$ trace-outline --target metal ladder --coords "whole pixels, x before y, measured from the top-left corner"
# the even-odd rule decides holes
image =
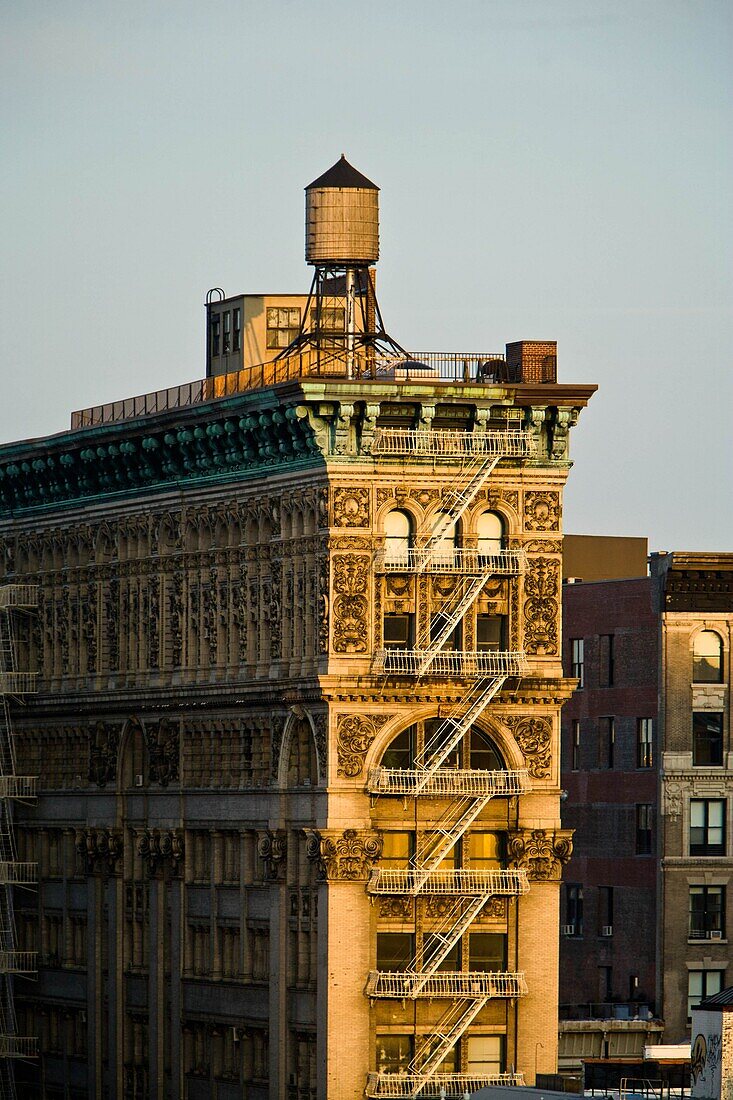
[[[20,1058],[34,1058],[38,1056],[38,1038],[19,1035],[14,1004],[12,974],[34,975],[37,970],[37,952],[18,951],[14,916],[13,891],[17,885],[33,885],[37,883],[37,864],[18,860],[12,823],[12,800],[30,801],[36,794],[36,777],[16,775],[16,757],[8,697],[19,698],[36,690],[36,678],[34,674],[18,672],[11,616],[14,610],[29,611],[37,606],[37,590],[36,586],[8,584],[0,587],[0,1100],[15,1100],[16,1092],[12,1060]]]

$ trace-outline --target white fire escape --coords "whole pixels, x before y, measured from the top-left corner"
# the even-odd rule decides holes
[[[0,587],[0,1098],[14,1098],[16,1094],[11,1059],[38,1057],[38,1041],[36,1037],[20,1036],[18,1032],[13,995],[13,974],[31,975],[37,971],[37,954],[33,951],[21,951],[17,949],[13,902],[14,887],[21,885],[36,885],[38,864],[18,861],[12,825],[12,802],[31,800],[36,796],[36,778],[17,775],[14,745],[8,698],[20,699],[36,690],[36,674],[17,671],[13,626],[14,613],[28,612],[37,606],[37,590],[35,586],[8,584]]]
[[[420,678],[426,675],[470,680],[472,686],[419,751],[412,770],[373,768],[368,781],[369,794],[448,800],[442,817],[422,836],[407,869],[376,868],[371,875],[367,890],[373,895],[443,896],[452,899],[445,916],[429,932],[429,947],[418,954],[404,971],[370,973],[365,991],[369,997],[407,1000],[444,999],[450,1002],[440,1020],[415,1053],[406,1073],[370,1073],[366,1093],[372,1097],[458,1096],[488,1084],[522,1084],[521,1074],[507,1073],[490,1076],[440,1072],[442,1063],[491,998],[517,998],[528,992],[523,973],[448,971],[440,969],[491,898],[519,896],[529,889],[525,871],[446,868],[444,862],[493,797],[514,797],[528,789],[527,771],[486,771],[446,767],[446,762],[508,678],[523,674],[524,660],[522,652],[450,650],[446,646],[492,576],[518,577],[525,565],[524,553],[506,550],[484,555],[477,549],[446,548],[446,537],[479,495],[500,459],[526,457],[532,453],[532,439],[521,430],[477,432],[378,429],[371,449],[376,457],[439,460],[462,465],[455,486],[443,497],[442,512],[433,526],[417,531],[414,547],[396,552],[384,550],[377,555],[376,571],[421,574],[450,574],[456,581],[448,600],[424,623],[412,649],[385,649],[375,654],[374,671]]]

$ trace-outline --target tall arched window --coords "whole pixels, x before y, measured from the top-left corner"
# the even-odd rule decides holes
[[[445,736],[449,736],[444,720],[439,718],[430,718],[414,724],[395,736],[385,750],[381,760],[382,767],[397,770],[414,770],[416,757],[422,753],[436,753]],[[460,767],[490,771],[505,771],[507,766],[493,739],[474,725],[461,740],[441,766],[446,769]]]
[[[693,651],[693,682],[720,682],[722,678],[722,642],[720,636],[714,631],[707,630],[699,632],[694,640]]]
[[[458,522],[452,521],[447,513],[439,512],[435,517],[432,527],[432,533],[439,536],[438,542],[432,560],[437,561],[452,562],[454,558],[454,552],[459,543],[459,527]]]
[[[504,542],[504,524],[502,518],[495,512],[488,511],[481,514],[478,518],[477,526],[478,546],[479,555],[484,556],[494,555],[501,552]]]
[[[409,558],[409,551],[412,541],[412,524],[409,515],[400,510],[393,510],[387,513],[384,523],[385,539],[385,561],[388,566],[406,565]]]

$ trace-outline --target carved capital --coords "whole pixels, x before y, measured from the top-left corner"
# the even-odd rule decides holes
[[[332,504],[331,526],[364,528],[369,526],[369,489],[362,487],[342,487],[333,490]]]
[[[118,864],[122,857],[124,845],[122,831],[117,829],[102,829],[86,828],[76,830],[75,837],[75,848],[84,861],[86,875],[100,873],[105,875],[114,874],[118,868]]]
[[[257,848],[258,854],[264,863],[267,877],[273,880],[278,880],[284,873],[287,854],[287,834],[284,830],[268,831],[258,833],[258,841]]]
[[[178,872],[182,866],[184,854],[184,845],[183,832],[179,830],[169,830],[147,829],[139,833],[137,837],[137,851],[145,863],[148,871],[151,876],[169,868],[174,874]]]
[[[375,833],[348,829],[343,832],[306,830],[307,839],[306,850],[309,859],[317,864],[319,877],[327,881],[366,881],[376,861],[380,858],[383,844],[381,836]]]
[[[537,830],[523,830],[511,833],[508,837],[508,867],[526,871],[530,879],[539,880],[553,880],[561,878],[562,868],[569,860],[572,854],[572,830],[561,830],[554,832],[541,829]]]

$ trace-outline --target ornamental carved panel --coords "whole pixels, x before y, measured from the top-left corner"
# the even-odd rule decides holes
[[[334,490],[332,496],[332,527],[351,527],[364,528],[369,526],[369,492],[368,488],[352,487],[342,487]]]
[[[370,832],[360,832],[354,829],[348,829],[343,832],[307,830],[306,851],[309,859],[316,864],[319,878],[326,881],[367,881],[376,861],[380,858],[383,844],[380,835]]]
[[[149,775],[150,781],[164,787],[171,782],[178,782],[179,775],[180,724],[178,720],[163,718],[154,726],[146,725],[146,741],[149,757]]]
[[[342,777],[353,778],[362,774],[365,757],[378,732],[389,719],[387,715],[368,716],[356,715],[347,715],[338,717],[337,736],[337,753],[338,765],[337,774]]]
[[[116,777],[121,726],[108,723],[98,722],[89,729],[89,765],[88,774],[89,782],[103,788],[108,782],[114,782]]]
[[[380,918],[393,918],[403,920],[412,920],[414,915],[413,910],[413,899],[408,897],[383,897],[379,899],[379,908],[378,912]]]
[[[553,880],[561,878],[562,868],[569,860],[572,854],[572,830],[561,830],[556,832],[540,829],[531,831],[526,830],[510,833],[508,837],[508,867],[520,870],[525,870],[529,878],[535,880]]]
[[[560,569],[558,559],[546,557],[530,558],[528,571],[524,579],[524,649],[527,654],[548,655],[556,655],[558,651],[559,581]]]
[[[529,531],[556,531],[560,529],[560,520],[561,514],[559,493],[550,491],[527,491],[524,497],[525,529]]]
[[[549,717],[508,715],[502,717],[502,721],[511,731],[524,757],[530,777],[540,779],[549,778],[551,774],[552,754],[552,726]]]
[[[356,554],[344,554],[333,557],[333,648],[336,653],[357,654],[366,653],[368,649],[368,592],[370,560],[368,556]]]

